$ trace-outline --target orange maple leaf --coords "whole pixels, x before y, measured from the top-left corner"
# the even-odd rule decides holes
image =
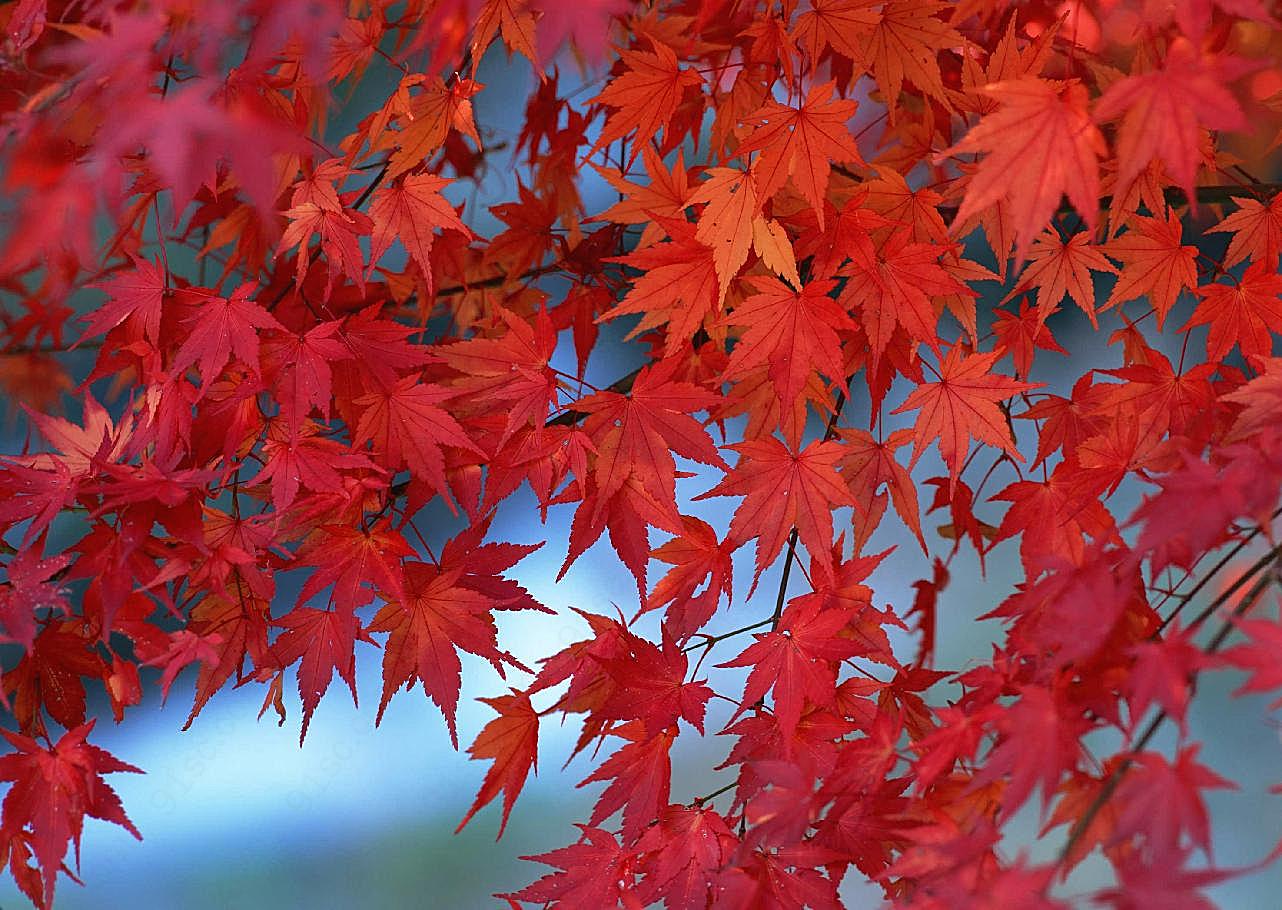
[[[474,59],[479,60],[497,34],[501,33],[503,41],[507,45],[509,58],[514,49],[535,65],[540,59],[536,52],[535,23],[534,15],[527,0],[485,0],[474,23],[471,48]],[[542,80],[546,78],[545,71],[536,65],[535,70]]]
[[[1184,287],[1197,287],[1196,259],[1198,252],[1196,247],[1182,245],[1182,228],[1180,218],[1172,211],[1168,211],[1165,219],[1134,216],[1129,223],[1130,229],[1107,244],[1105,250],[1109,256],[1122,262],[1123,267],[1118,281],[1101,309],[1107,309],[1146,294],[1157,315],[1159,329]]]
[[[852,60],[864,60],[863,40],[877,27],[880,17],[876,9],[877,3],[869,0],[813,0],[808,10],[799,15],[792,36],[807,48],[811,60],[818,60],[827,47]]]
[[[668,324],[665,355],[671,355],[687,343],[718,305],[718,282],[713,250],[697,239],[696,228],[683,220],[660,219],[660,223],[667,229],[672,241],[633,252],[616,260],[641,270],[642,274],[634,280],[631,289],[618,304],[602,315],[598,321],[608,321],[625,315],[642,314],[642,318],[627,337],[632,338],[648,330]]]
[[[391,186],[382,188],[375,193],[370,205],[370,215],[372,222],[371,251],[367,276],[395,239],[400,239],[406,250],[419,265],[430,292],[434,283],[430,257],[436,228],[454,230],[471,239],[472,233],[460,219],[453,206],[439,191],[452,181],[433,174],[419,174],[405,177]]]
[[[1095,295],[1091,271],[1119,274],[1117,270],[1099,248],[1091,245],[1089,232],[1078,232],[1064,241],[1057,232],[1048,230],[1038,237],[1028,254],[1029,263],[1021,274],[1019,283],[1003,302],[1027,290],[1037,288],[1037,315],[1040,323],[1047,319],[1067,294],[1090,319],[1092,326],[1097,326],[1095,307]]]
[[[631,182],[619,170],[592,165],[599,175],[621,194],[622,198],[607,210],[588,221],[611,221],[618,224],[645,224],[644,229],[634,248],[640,250],[650,246],[664,236],[663,221],[655,221],[655,215],[667,219],[682,218],[691,194],[682,150],[678,150],[676,158],[670,170],[648,143],[642,150],[642,159],[651,182],[644,186]]]
[[[748,171],[718,167],[707,170],[708,179],[700,185],[690,199],[691,204],[705,205],[697,223],[696,238],[711,249],[720,288],[719,302],[724,301],[730,283],[746,261],[753,238],[753,223],[760,216],[761,206],[755,187],[755,181]]]
[[[608,105],[617,109],[608,116],[600,135],[589,152],[589,156],[613,142],[626,137],[635,130],[635,135],[630,143],[629,165],[657,133],[659,129],[671,119],[687,88],[702,84],[704,78],[693,69],[680,67],[676,54],[670,47],[658,41],[651,41],[656,53],[622,49],[619,56],[628,69],[613,79],[591,102]]]
[[[972,177],[954,223],[962,226],[972,216],[1002,200],[1006,203],[1016,234],[1016,259],[1021,262],[1034,238],[1040,235],[1065,194],[1093,231],[1099,204],[1098,158],[1107,152],[1103,139],[1088,115],[1086,89],[1077,81],[1055,82],[1038,78],[1024,78],[988,85],[983,91],[1001,101],[1001,108],[981,120],[962,140],[940,156],[980,152],[988,152]]]
[[[840,339],[836,330],[853,328],[854,324],[839,304],[828,295],[836,283],[830,280],[812,282],[796,292],[774,277],[752,277],[745,280],[757,290],[724,320],[731,325],[747,326],[747,330],[735,345],[722,378],[728,381],[744,375],[762,364],[768,364],[770,378],[781,405],[786,407],[799,398],[808,379],[818,368],[831,381],[844,388],[845,381]],[[797,426],[790,441],[794,446],[799,442]]]
[[[965,39],[936,14],[948,8],[950,4],[933,0],[888,0],[881,9],[880,20],[862,44],[860,63],[869,64],[886,101],[890,122],[895,122],[899,96],[905,80],[910,81],[918,90],[936,101],[947,110],[952,108],[944,88],[938,57],[939,51],[964,45]]]
[[[739,147],[741,157],[757,151],[761,153],[753,165],[759,199],[764,200],[774,197],[790,176],[816,213],[821,231],[824,224],[824,198],[826,194],[831,162],[853,162],[861,167],[864,162],[846,124],[853,116],[858,105],[854,100],[832,100],[835,82],[812,86],[801,106],[797,108],[770,100],[746,119],[758,125]]]
[[[1282,247],[1282,192],[1273,196],[1267,205],[1259,200],[1244,198],[1235,199],[1240,208],[1207,232],[1226,232],[1234,234],[1222,264],[1224,268],[1231,268],[1249,257],[1255,262],[1276,266]]]
[[[1246,357],[1268,358],[1272,353],[1275,335],[1282,332],[1282,278],[1271,265],[1256,261],[1248,268],[1240,281],[1233,285],[1218,283],[1197,288],[1196,292],[1202,299],[1192,315],[1180,331],[1185,332],[1193,326],[1211,325],[1206,341],[1207,357],[1210,361],[1222,360],[1236,343]]]
[[[480,809],[493,800],[500,792],[504,792],[502,821],[499,830],[501,836],[515,801],[531,769],[536,768],[539,716],[532,706],[528,695],[513,690],[512,694],[479,699],[500,714],[484,727],[467,751],[473,759],[490,759],[494,760],[471,807],[456,829],[457,834]]]
[[[387,177],[393,179],[417,166],[427,157],[443,145],[451,129],[455,129],[470,137],[480,148],[481,142],[475,126],[471,98],[485,86],[470,79],[457,79],[448,87],[441,78],[414,74],[403,79],[388,106],[403,119],[400,131],[377,142],[380,149],[393,144],[398,147],[389,160]],[[421,91],[412,97],[409,93],[409,88],[420,85]],[[372,146],[376,137],[371,136]]]

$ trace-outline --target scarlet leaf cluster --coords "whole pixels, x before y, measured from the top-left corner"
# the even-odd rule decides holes
[[[0,637],[5,650],[0,860],[34,905],[49,909],[88,815],[137,831],[102,775],[139,770],[90,743],[89,692],[104,691],[119,724],[150,688],[195,678],[189,726],[225,687],[257,684],[284,724],[296,683],[303,739],[336,675],[356,699],[356,663],[380,649],[383,685],[375,725],[397,693],[422,687],[456,748],[464,653],[485,660],[509,687],[466,752],[488,766],[460,828],[502,795],[501,834],[539,757],[540,727],[551,714],[579,721],[573,756],[596,800],[576,842],[529,857],[553,870],[504,897],[512,906],[836,909],[847,881],[869,882],[903,910],[1071,907],[1065,877],[1098,850],[1114,877],[1082,899],[1112,907],[1207,907],[1202,890],[1232,874],[1209,863],[1214,829],[1204,794],[1235,783],[1204,763],[1188,710],[1202,673],[1245,672],[1241,693],[1282,690],[1275,527],[1282,490],[1282,191],[1270,181],[1282,135],[1282,25],[1270,3],[950,0],[231,0],[227,3],[22,0],[0,4],[0,386],[28,440],[0,458]],[[566,612],[530,596],[520,562],[540,545],[506,539],[503,509],[524,488],[547,516],[568,517],[562,576],[595,547],[636,579],[635,602],[579,609],[584,637],[536,663],[518,658],[503,633],[505,611]],[[934,666],[957,567],[1003,554],[1018,560],[1023,580],[987,604],[993,647],[960,666]],[[505,137],[478,114],[487,64],[519,56],[535,77],[517,131]],[[1045,850],[1011,850],[1012,818],[1040,807]],[[894,587],[879,568],[892,547],[920,562],[916,584]],[[722,763],[693,770],[679,744],[707,735]],[[603,364],[616,324],[637,370]],[[700,795],[686,782],[714,770],[723,785]],[[1170,719],[1178,742],[1165,752],[1155,735]]]

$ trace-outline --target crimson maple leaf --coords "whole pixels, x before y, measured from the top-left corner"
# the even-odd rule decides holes
[[[383,691],[375,723],[379,724],[392,695],[402,687],[412,687],[416,679],[444,714],[452,741],[457,749],[456,711],[461,682],[461,666],[458,649],[487,659],[501,674],[504,663],[520,668],[520,663],[497,647],[497,628],[491,613],[496,603],[483,593],[461,585],[463,570],[459,567],[442,571],[436,566],[414,562],[405,566],[405,592],[402,599],[388,601],[364,631],[390,633],[383,652]]]
[[[559,871],[548,874],[520,891],[500,896],[512,902],[523,901],[545,904],[554,902],[583,907],[616,907],[633,893],[635,853],[622,848],[614,834],[590,825],[578,825],[583,834],[582,842],[535,856],[521,857],[556,867]]]
[[[1038,687],[1026,687],[1020,693],[1020,699],[1004,712],[998,721],[1002,736],[973,780],[972,787],[978,787],[1008,774],[1010,778],[1002,797],[1000,819],[1009,818],[1031,795],[1035,786],[1040,785],[1044,802],[1048,801],[1063,773],[1076,767],[1081,749],[1077,738],[1084,727],[1084,720],[1066,713],[1070,709],[1052,694]]]
[[[358,618],[350,609],[322,610],[310,607],[298,606],[271,623],[285,630],[272,644],[271,652],[278,667],[284,668],[301,659],[298,674],[298,687],[303,707],[303,719],[300,732],[300,746],[305,739],[312,715],[329,686],[335,670],[347,685],[357,703],[355,676],[355,641],[360,640],[374,643],[361,628]]]
[[[920,410],[914,430],[914,447],[912,459],[914,465],[931,440],[938,439],[940,452],[955,483],[972,439],[1000,448],[1019,461],[1024,459],[1015,446],[1011,426],[996,404],[1021,392],[1037,388],[1041,385],[1017,381],[990,372],[1001,352],[964,355],[960,346],[954,346],[948,352],[938,370],[938,382],[921,383],[893,413]]]
[[[108,293],[109,301],[84,319],[89,323],[85,330],[87,336],[102,334],[124,322],[137,327],[145,338],[153,344],[159,343],[164,296],[168,291],[167,278],[159,263],[132,257],[134,267],[132,271],[120,273],[96,286]]]
[[[756,636],[757,641],[732,660],[718,665],[722,667],[752,667],[736,716],[762,700],[767,692],[774,690],[774,711],[785,737],[791,737],[798,725],[806,701],[822,707],[832,707],[835,702],[836,665],[842,660],[860,653],[861,647],[854,639],[838,636],[851,620],[843,609],[822,609],[818,601],[800,601],[788,606],[781,616],[776,630]]]
[[[531,769],[537,766],[538,713],[533,709],[528,695],[515,690],[509,695],[479,699],[499,713],[499,717],[492,719],[482,730],[468,751],[473,759],[494,759],[494,764],[488,770],[474,803],[456,829],[457,834],[478,811],[494,799],[500,791],[504,792],[503,814],[499,832],[500,838],[516,799]]]
[[[614,716],[640,720],[647,731],[665,730],[677,723],[678,718],[684,719],[702,733],[706,704],[714,693],[702,680],[686,682],[688,662],[685,652],[670,638],[665,637],[661,647],[630,634],[623,639],[627,647],[627,651],[598,659],[602,666],[615,682],[614,692],[601,704],[601,710]]]
[[[439,405],[455,396],[455,392],[420,380],[412,375],[403,378],[392,387],[373,391],[356,399],[353,403],[362,409],[353,440],[353,448],[359,448],[370,442],[379,463],[394,471],[406,468],[410,471],[412,483],[431,491],[444,493],[447,487],[443,446],[447,445],[473,452],[481,453],[455,419]],[[429,496],[420,494],[424,503]]]
[[[187,320],[192,326],[189,336],[175,356],[172,369],[176,372],[197,363],[202,379],[201,393],[206,392],[233,355],[256,375],[260,371],[258,329],[285,330],[271,314],[250,298],[257,290],[257,284],[240,285],[229,298],[214,295],[195,301],[195,311]]]
[[[460,374],[454,382],[455,387],[465,390],[487,405],[498,401],[506,404],[507,420],[499,445],[503,445],[514,432],[532,421],[537,429],[541,429],[557,399],[558,379],[549,362],[556,348],[556,331],[545,309],[539,309],[533,325],[505,308],[496,313],[508,330],[497,338],[478,337],[444,347],[440,356]]]
[[[106,773],[143,771],[84,741],[94,726],[94,721],[71,728],[54,744],[46,748],[28,736],[1,729],[0,733],[17,751],[0,757],[0,779],[13,783],[2,804],[2,830],[10,836],[24,836],[29,842],[43,880],[43,909],[48,910],[53,904],[57,874],[62,868],[68,845],[75,844],[77,865],[84,817],[89,816],[118,824],[140,841],[141,835],[125,813],[115,792],[101,777]]]
[[[398,239],[421,269],[429,292],[433,286],[433,272],[430,259],[436,229],[454,230],[469,238],[473,235],[459,218],[454,207],[439,193],[450,181],[433,174],[406,175],[390,187],[382,188],[375,193],[370,205],[370,215],[372,223],[371,249],[368,271],[372,271],[394,239]]]
[[[791,450],[774,437],[730,445],[739,455],[739,462],[723,481],[695,499],[732,495],[745,496],[731,520],[730,537],[740,544],[757,537],[753,590],[765,568],[777,557],[790,530],[795,528],[801,542],[819,566],[831,574],[832,510],[835,506],[857,506],[856,501],[836,472],[835,465],[844,453],[840,444],[830,441],[814,441],[798,452]]]
[[[21,644],[26,651],[31,651],[37,630],[38,611],[67,612],[66,590],[59,583],[59,575],[71,562],[70,554],[63,554],[47,559],[41,557],[42,542],[21,551],[3,567],[8,582],[0,591],[0,621],[5,639]]]
[[[593,438],[597,448],[595,471],[600,508],[632,477],[661,508],[668,509],[670,523],[680,521],[675,504],[676,466],[671,452],[698,462],[725,469],[726,465],[708,434],[689,414],[710,409],[717,397],[696,385],[676,380],[677,361],[663,361],[638,373],[627,396],[606,390],[581,399],[575,407],[588,415],[583,427]]]
[[[633,721],[616,728],[610,732],[629,741],[577,786],[581,787],[594,782],[610,781],[593,808],[589,825],[597,825],[622,809],[622,836],[628,843],[636,840],[647,825],[669,801],[671,778],[670,750],[676,735],[675,727],[651,733],[639,722]]]
[[[333,398],[331,363],[352,358],[351,350],[339,340],[341,323],[327,320],[301,335],[272,333],[263,339],[261,350],[263,373],[275,392],[283,413],[292,428],[298,428],[314,407],[324,419],[329,420]]]
[[[400,532],[384,522],[370,528],[366,531],[337,525],[324,526],[297,553],[299,565],[318,567],[301,588],[296,602],[301,605],[330,585],[334,585],[333,600],[341,609],[350,611],[369,602],[375,589],[387,597],[403,597],[404,587],[402,561],[415,552]]]
[[[725,864],[738,842],[723,816],[711,809],[697,806],[669,806],[658,819],[658,823],[643,834],[636,847],[642,858],[638,868],[645,876],[639,889],[641,899],[650,904],[662,900],[667,910],[705,910],[711,898],[711,888],[717,871]]]
[[[1157,752],[1143,751],[1133,756],[1137,767],[1129,772],[1119,788],[1117,800],[1121,807],[1113,836],[1114,840],[1122,840],[1136,833],[1143,833],[1152,849],[1158,856],[1173,855],[1182,844],[1182,836],[1187,835],[1193,845],[1211,855],[1208,812],[1199,791],[1207,789],[1231,789],[1237,786],[1196,761],[1200,746],[1195,744],[1179,750],[1173,763]]]
[[[731,597],[733,565],[731,559],[731,547],[725,542],[719,542],[716,530],[702,520],[682,515],[683,534],[657,548],[650,556],[674,566],[654,587],[645,601],[644,612],[666,606],[664,625],[679,644],[698,631],[714,614],[722,594]]]

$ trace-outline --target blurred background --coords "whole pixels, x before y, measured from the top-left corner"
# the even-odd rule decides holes
[[[501,812],[491,804],[460,835],[453,834],[489,767],[452,750],[440,713],[419,690],[394,697],[379,728],[373,722],[380,681],[378,648],[357,644],[359,708],[336,681],[321,704],[300,749],[297,691],[287,684],[288,721],[279,728],[270,714],[256,721],[264,692],[256,686],[219,692],[187,732],[180,732],[192,701],[194,673],[185,671],[163,705],[155,689],[116,727],[104,698],[90,706],[98,721],[92,741],[148,773],[109,777],[144,839],[140,844],[118,827],[90,819],[85,826],[80,868],[86,887],[61,879],[56,906],[65,910],[275,908],[477,908],[501,906],[491,894],[520,889],[548,868],[518,859],[573,843],[603,785],[575,787],[599,763],[584,755],[563,769],[578,730],[549,717],[541,731],[538,774],[526,784],[502,841],[494,842]],[[1282,779],[1280,727],[1265,698],[1228,698],[1241,679],[1224,672],[1204,674],[1191,710],[1190,727],[1205,743],[1200,760],[1243,785],[1239,792],[1211,791],[1216,865],[1229,867],[1256,862],[1282,837],[1282,814],[1268,787]],[[528,665],[587,635],[586,625],[570,608],[631,616],[637,608],[634,582],[603,539],[556,584],[573,507],[555,508],[544,526],[527,488],[504,503],[490,537],[519,542],[549,542],[510,572],[557,616],[500,614],[500,644]],[[984,576],[972,551],[962,548],[939,606],[937,667],[963,671],[1002,633],[999,623],[974,619],[995,606],[1022,577],[1015,546],[1007,544],[990,554]],[[515,168],[509,154],[532,82],[527,64],[490,52],[475,77],[488,87],[475,98],[476,118],[493,150],[481,187],[458,194],[476,233],[491,236],[499,226],[485,206],[515,195]],[[1114,311],[1103,315],[1098,335],[1076,311],[1061,313],[1051,325],[1070,357],[1040,353],[1033,377],[1061,395],[1086,369],[1119,367],[1121,350],[1101,343],[1121,323]],[[716,735],[729,713],[713,701],[704,738],[684,729],[674,752],[674,801],[688,801],[729,781],[716,770],[733,741]],[[912,602],[912,582],[929,576],[929,559],[889,519],[872,541],[870,552],[896,548],[872,578],[875,604],[904,613]],[[710,633],[744,625],[769,616],[782,562],[767,572],[753,600],[745,600],[751,569],[751,547],[738,554],[734,603],[717,616]],[[493,713],[473,699],[506,692],[506,684],[486,662],[465,656],[458,722],[460,743],[469,744]],[[1277,908],[1280,870],[1272,868],[1211,890],[1222,907]],[[587,378],[603,387],[634,368],[640,355],[620,342],[630,324],[607,325]],[[724,530],[739,500],[688,501],[719,480],[698,464],[684,463],[693,476],[678,483],[682,509]],[[392,87],[372,74],[350,103],[337,109],[330,129],[339,136]],[[733,658],[752,639],[743,637],[719,644],[703,666],[720,691],[742,690],[741,671],[712,670],[710,665]],[[1010,857],[1030,848],[1040,821],[1035,804],[1024,811],[1005,849]],[[1062,890],[1077,895],[1108,881],[1105,863],[1089,859]],[[1,452],[21,449],[27,428],[13,407],[4,406]],[[589,212],[613,202],[609,188],[584,169],[584,199]],[[849,907],[878,907],[880,891],[852,880],[843,890]],[[944,555],[952,545],[935,530],[948,519],[926,515],[923,522],[932,551]],[[6,877],[0,881],[0,909],[28,906]],[[918,480],[946,473],[932,448],[913,474]],[[869,404],[856,384],[845,423],[858,425]],[[448,537],[455,521],[442,507],[423,522]],[[1112,502],[1114,514],[1125,516],[1137,501],[1137,491],[1124,489]],[[556,366],[574,372],[573,349],[566,336]],[[1034,860],[1053,857],[1058,839],[1030,850]],[[658,638],[654,614],[637,623],[643,633]],[[940,686],[931,699],[938,703],[959,693],[957,687]],[[83,376],[93,355],[68,354]],[[1149,334],[1153,346],[1169,350],[1168,340]],[[289,597],[290,579],[282,579],[280,598]],[[1002,507],[985,506],[994,521]],[[1181,325],[1178,310],[1167,325]]]

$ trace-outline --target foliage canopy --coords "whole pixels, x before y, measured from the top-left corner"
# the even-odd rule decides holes
[[[455,747],[463,652],[485,659],[512,685],[467,751],[488,767],[464,823],[501,797],[503,827],[537,758],[540,725],[558,713],[582,722],[576,748],[600,794],[578,842],[533,857],[553,870],[506,898],[512,906],[835,909],[845,877],[874,881],[898,908],[1068,908],[1061,882],[1088,853],[1105,856],[1116,881],[1080,900],[1114,908],[1209,906],[1200,890],[1233,873],[1211,865],[1206,791],[1235,785],[1204,764],[1186,716],[1200,673],[1246,671],[1243,693],[1282,689],[1282,629],[1266,595],[1278,576],[1272,533],[1282,488],[1281,195],[1269,181],[1282,132],[1282,27],[1265,0],[1001,2],[997,0],[232,0],[18,0],[0,5],[3,217],[0,257],[0,385],[22,413],[30,444],[0,458],[0,631],[7,650],[0,858],[34,905],[49,908],[88,815],[136,831],[103,775],[140,770],[93,745],[87,691],[105,691],[119,723],[150,687],[195,674],[190,725],[220,689],[255,683],[285,722],[288,681],[297,680],[301,737],[336,676],[356,695],[356,653],[381,650],[384,708],[416,684],[440,710]],[[637,582],[627,614],[581,609],[583,638],[530,667],[504,648],[497,613],[548,610],[522,586],[520,562],[538,546],[507,540],[495,512],[523,486],[548,510],[572,511],[563,575],[593,546],[610,547]],[[1017,549],[1025,580],[991,597],[996,646],[963,668],[935,666],[935,608],[959,553]],[[510,148],[475,116],[478,61],[502,52],[525,58],[536,77]],[[719,732],[730,737],[718,791],[686,794],[670,754],[677,740]],[[885,603],[876,574],[890,536],[921,559],[913,603]],[[644,365],[596,386],[604,326],[619,321]],[[1044,850],[1033,860],[1005,831],[1027,805],[1042,807]],[[1080,369],[1060,342],[1085,332],[1117,367]],[[477,197],[497,154],[518,173],[513,199]],[[702,500],[738,498],[725,527],[700,518]],[[735,704],[726,729],[704,728],[712,698]],[[448,535],[423,518],[442,502],[459,517]],[[592,207],[583,187],[595,179],[614,189],[612,205]],[[277,595],[283,572],[304,579],[296,596]],[[1164,723],[1179,729],[1173,751],[1153,742]],[[482,204],[502,229],[475,230]],[[691,468],[717,480],[692,490]]]

